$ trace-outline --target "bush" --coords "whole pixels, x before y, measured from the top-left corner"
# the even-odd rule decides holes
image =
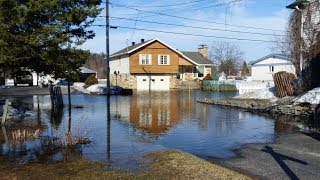
[[[87,78],[84,83],[85,83],[85,86],[88,87],[90,86],[98,83],[98,81],[95,76],[95,75],[92,74],[92,75]]]
[[[208,74],[202,79],[205,80],[212,80],[212,78],[210,74]]]

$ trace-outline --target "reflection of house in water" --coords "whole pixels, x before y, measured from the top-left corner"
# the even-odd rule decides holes
[[[144,130],[155,135],[159,135],[165,132],[171,128],[180,120],[179,105],[179,97],[176,93],[164,92],[157,92],[159,93],[143,94],[139,94],[132,96],[130,104],[130,121],[136,128]]]

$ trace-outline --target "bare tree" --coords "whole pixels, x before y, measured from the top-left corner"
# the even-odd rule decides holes
[[[291,38],[288,29],[289,29],[287,26],[287,30],[284,36],[278,37],[280,36],[275,36],[274,39],[274,43],[271,47],[270,50],[276,53],[287,55],[289,56],[287,57],[293,57],[294,50],[293,45],[293,41],[292,36]]]
[[[227,75],[229,76],[233,75],[237,75],[238,70],[240,66],[243,61],[243,57],[244,53],[240,48],[240,47],[231,43],[222,41],[220,42],[214,42],[212,46],[210,47],[209,52],[209,56],[210,58],[217,67],[219,72],[223,72]]]

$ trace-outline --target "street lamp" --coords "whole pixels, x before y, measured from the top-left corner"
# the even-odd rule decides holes
[[[295,9],[299,10],[305,7],[309,2],[309,0],[297,0],[291,4],[287,6],[286,7],[286,8],[291,9]]]

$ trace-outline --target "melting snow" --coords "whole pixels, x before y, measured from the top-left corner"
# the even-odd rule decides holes
[[[297,97],[294,101],[297,103],[305,103],[316,104],[314,105],[320,104],[320,87],[316,88],[310,91],[299,97]]]
[[[96,84],[94,85],[93,85],[87,88],[86,90],[92,93],[95,93],[103,91],[102,90],[102,88],[106,87],[106,84]]]
[[[263,89],[251,92],[241,95],[234,97],[236,99],[268,99],[272,101],[275,101],[279,99],[275,96],[275,88],[266,88],[264,89]]]

